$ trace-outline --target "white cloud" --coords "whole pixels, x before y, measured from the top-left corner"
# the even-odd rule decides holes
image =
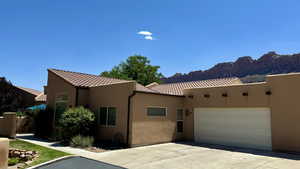
[[[153,40],[153,37],[151,36],[145,36],[144,38],[147,40]]]
[[[140,31],[136,34],[147,36],[151,36],[153,34],[151,32],[147,31]]]

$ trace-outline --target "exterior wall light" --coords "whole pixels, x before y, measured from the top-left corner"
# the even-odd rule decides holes
[[[223,97],[228,97],[228,94],[227,93],[223,93],[222,96]]]
[[[195,97],[192,95],[188,95],[188,98],[193,99]]]
[[[248,96],[248,92],[243,92],[242,95],[244,96]]]
[[[265,92],[266,95],[271,95],[273,93],[270,91],[271,90]]]
[[[211,96],[208,94],[204,94],[205,99],[206,98],[209,98]]]

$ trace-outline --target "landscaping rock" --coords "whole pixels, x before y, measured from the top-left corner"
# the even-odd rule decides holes
[[[10,148],[12,149],[9,149],[9,157],[12,158],[19,158],[20,160],[25,162],[33,159],[37,157],[37,152],[35,151],[29,151],[17,149]]]

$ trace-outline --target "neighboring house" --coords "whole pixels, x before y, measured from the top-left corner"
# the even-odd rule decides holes
[[[299,122],[300,116],[300,89],[300,74],[292,74],[272,76],[267,76],[265,83],[244,84],[237,78],[229,78],[167,84],[160,84],[154,83],[144,86],[134,81],[116,79],[81,73],[52,69],[48,69],[47,100],[47,105],[58,114],[71,107],[82,106],[89,108],[96,113],[97,127],[96,139],[103,140],[120,140],[130,146],[146,145],[181,140],[191,140],[201,143],[207,143],[272,150],[300,151],[300,126]]]
[[[45,104],[46,102],[46,97],[43,93],[43,92],[33,89],[21,87],[19,86],[15,86],[15,87],[18,91],[21,96],[23,104],[22,102],[23,109],[24,108],[29,107],[34,105]]]

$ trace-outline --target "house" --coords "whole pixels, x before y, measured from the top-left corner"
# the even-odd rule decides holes
[[[290,151],[300,151],[300,126],[299,122],[300,116],[300,106],[299,102],[300,94],[300,74],[269,75],[264,83],[243,84],[238,78],[230,78],[206,80],[180,83],[160,84],[154,83],[144,86],[134,81],[109,78],[82,73],[53,69],[48,69],[47,100],[47,105],[57,112],[62,112],[69,107],[84,106],[96,113],[97,127],[95,138],[101,140],[118,140],[131,146],[136,146],[183,140],[191,140],[198,142],[260,149]]]
[[[17,86],[13,86],[15,87],[17,91],[20,95],[22,99],[22,107],[25,108],[35,105],[44,104],[46,103],[46,95],[42,92],[34,89]]]

